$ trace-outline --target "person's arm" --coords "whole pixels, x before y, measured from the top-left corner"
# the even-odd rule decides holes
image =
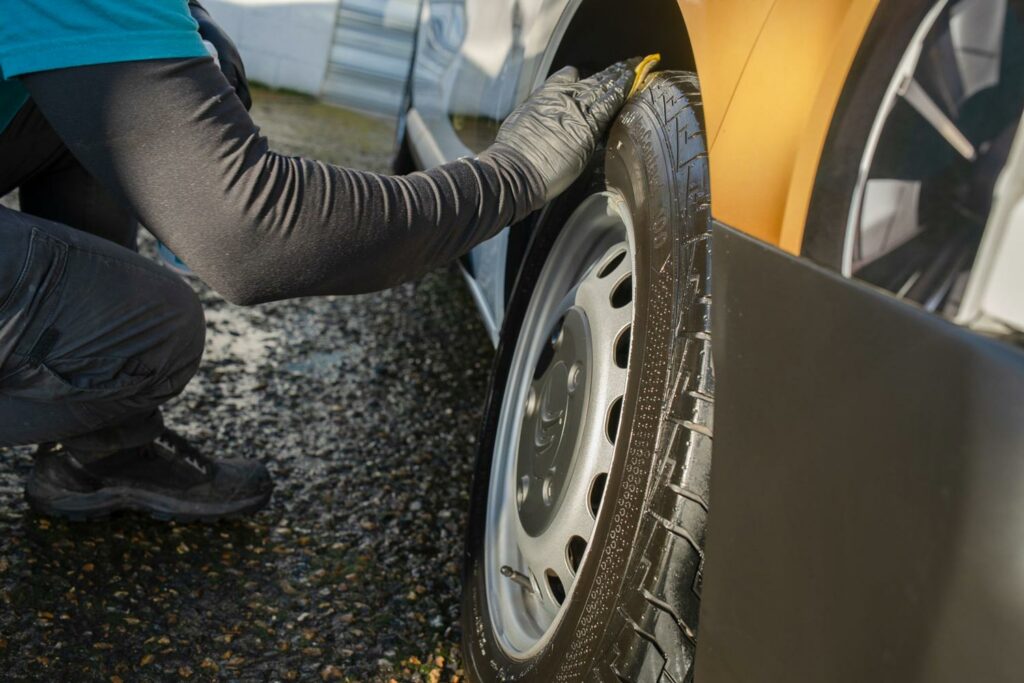
[[[621,107],[634,78],[631,65],[620,64],[586,81],[577,81],[571,69],[561,72],[510,117],[493,146],[476,158],[460,160],[425,172],[395,178],[273,153],[212,59],[198,58],[119,63],[45,71],[21,77],[33,99],[75,156],[103,183],[126,200],[142,222],[222,296],[237,303],[249,304],[307,295],[360,293],[385,288],[411,279],[462,254],[508,225],[517,222],[568,186],[583,169],[598,140]]]

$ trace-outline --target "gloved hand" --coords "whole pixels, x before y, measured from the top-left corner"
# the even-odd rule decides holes
[[[549,201],[566,190],[583,172],[601,139],[624,104],[637,76],[635,70],[641,60],[637,58],[618,63],[584,80],[579,79],[578,71],[570,66],[557,72],[507,118],[497,134],[496,142],[486,153],[496,156],[517,156],[511,150],[524,158],[540,180],[544,202]]]
[[[205,8],[196,0],[189,0],[188,4],[190,12],[193,18],[199,25],[199,31],[204,43],[229,83],[234,89],[246,110],[251,109],[252,101],[243,63],[235,45],[231,39],[218,24],[214,21]]]

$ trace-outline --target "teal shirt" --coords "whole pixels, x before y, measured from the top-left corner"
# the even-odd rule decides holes
[[[60,68],[149,59],[208,56],[199,36],[196,23],[189,13],[186,0],[0,0],[0,132],[4,129],[28,98],[27,92],[16,79],[18,75]]]

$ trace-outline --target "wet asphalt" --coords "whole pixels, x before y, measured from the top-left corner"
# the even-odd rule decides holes
[[[31,448],[0,450],[0,678],[8,680],[81,681],[462,681],[459,622],[460,561],[476,434],[493,351],[456,270],[442,269],[417,282],[375,295],[300,300],[246,309],[231,306],[200,284],[195,284],[207,310],[207,358],[193,383],[164,411],[168,423],[210,454],[252,457],[266,462],[278,484],[269,509],[247,520],[181,525],[126,514],[101,522],[71,524],[34,515],[22,500],[22,483],[31,467]],[[385,170],[393,139],[389,125],[291,95],[258,91],[254,115],[277,150],[375,170]]]

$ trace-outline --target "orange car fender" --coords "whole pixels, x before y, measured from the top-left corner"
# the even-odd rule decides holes
[[[731,226],[794,253],[799,253],[810,199],[819,162],[831,122],[847,76],[879,0],[679,0],[693,46],[704,99],[709,145],[713,216]]]

